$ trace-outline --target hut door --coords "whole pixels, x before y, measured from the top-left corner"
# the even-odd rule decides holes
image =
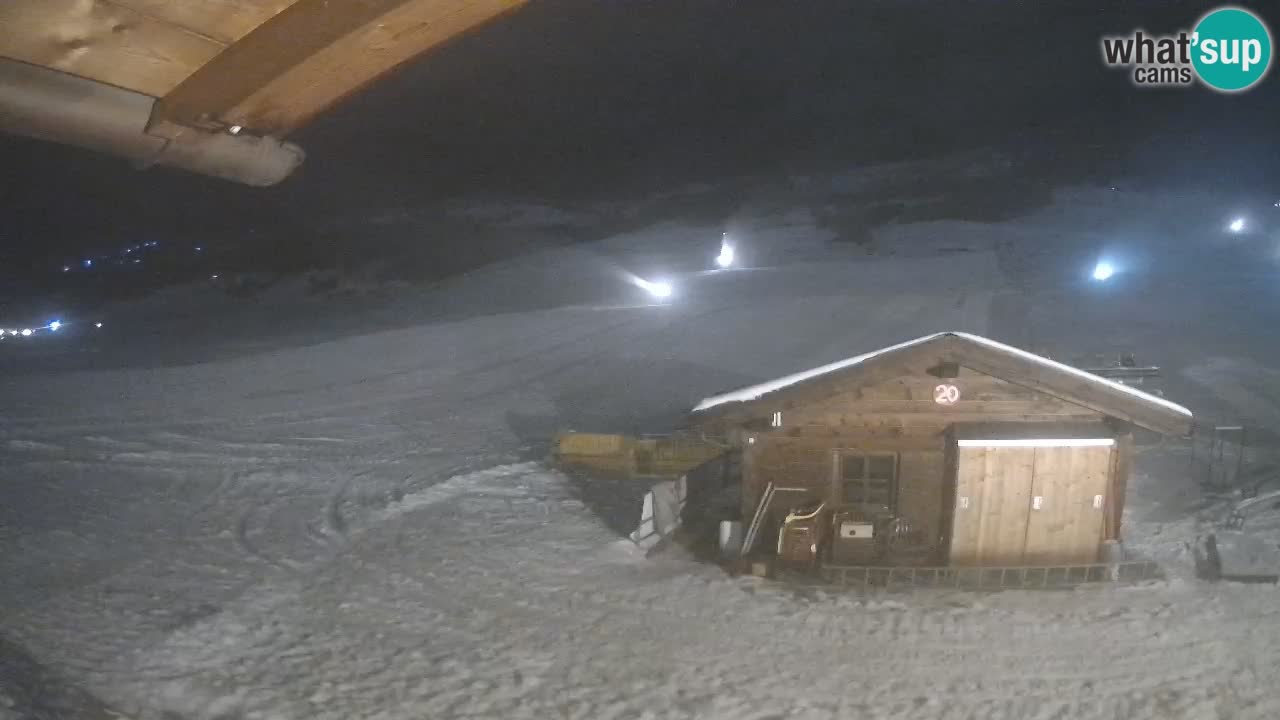
[[[955,510],[950,556],[952,565],[1020,565],[1022,560],[1029,518],[1034,450],[1029,448],[1003,448],[959,447],[958,457]]]
[[[1035,449],[1031,510],[1023,562],[1030,565],[1082,563],[1096,563],[1102,534],[1112,447],[1106,446],[1048,447]],[[1037,497],[1040,507],[1035,508]]]
[[[980,446],[958,446],[956,490],[950,557],[952,565],[1010,566],[1085,563],[1095,562],[1102,534],[1104,508],[1113,447],[1109,445],[1063,446]]]

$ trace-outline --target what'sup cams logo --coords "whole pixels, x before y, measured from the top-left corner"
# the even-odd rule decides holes
[[[1103,61],[1107,66],[1132,68],[1132,82],[1139,86],[1185,86],[1193,84],[1197,78],[1209,88],[1222,92],[1239,92],[1252,88],[1264,78],[1271,64],[1272,41],[1268,26],[1254,13],[1237,7],[1222,7],[1209,12],[1198,21],[1193,30],[1165,36],[1151,36],[1139,30],[1128,36],[1112,36],[1101,38]]]

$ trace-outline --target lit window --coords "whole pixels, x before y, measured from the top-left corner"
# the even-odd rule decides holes
[[[782,426],[782,411],[777,411],[773,413],[771,421],[771,427],[778,428]]]

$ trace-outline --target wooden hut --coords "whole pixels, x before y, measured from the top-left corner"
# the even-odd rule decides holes
[[[1135,426],[1166,434],[1187,435],[1191,429],[1192,412],[1170,401],[986,338],[957,331],[930,335],[814,369],[705,399],[693,411],[692,420],[701,429],[729,437],[741,453],[742,515],[749,524],[759,515],[761,546],[787,554],[794,545],[839,564],[1026,566],[1095,563],[1104,541],[1119,539]],[[796,522],[798,543],[790,543],[777,532],[789,515]]]

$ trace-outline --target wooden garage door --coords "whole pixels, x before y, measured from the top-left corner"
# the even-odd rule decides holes
[[[1102,534],[1104,509],[1113,447],[1103,444],[1062,446],[958,446],[957,484],[950,558],[953,565],[1015,566],[1095,562]]]
[[[1029,565],[1096,562],[1102,534],[1112,447],[1105,446],[1035,448],[1032,497],[1023,562]],[[1041,498],[1039,510],[1035,506],[1036,497]]]

